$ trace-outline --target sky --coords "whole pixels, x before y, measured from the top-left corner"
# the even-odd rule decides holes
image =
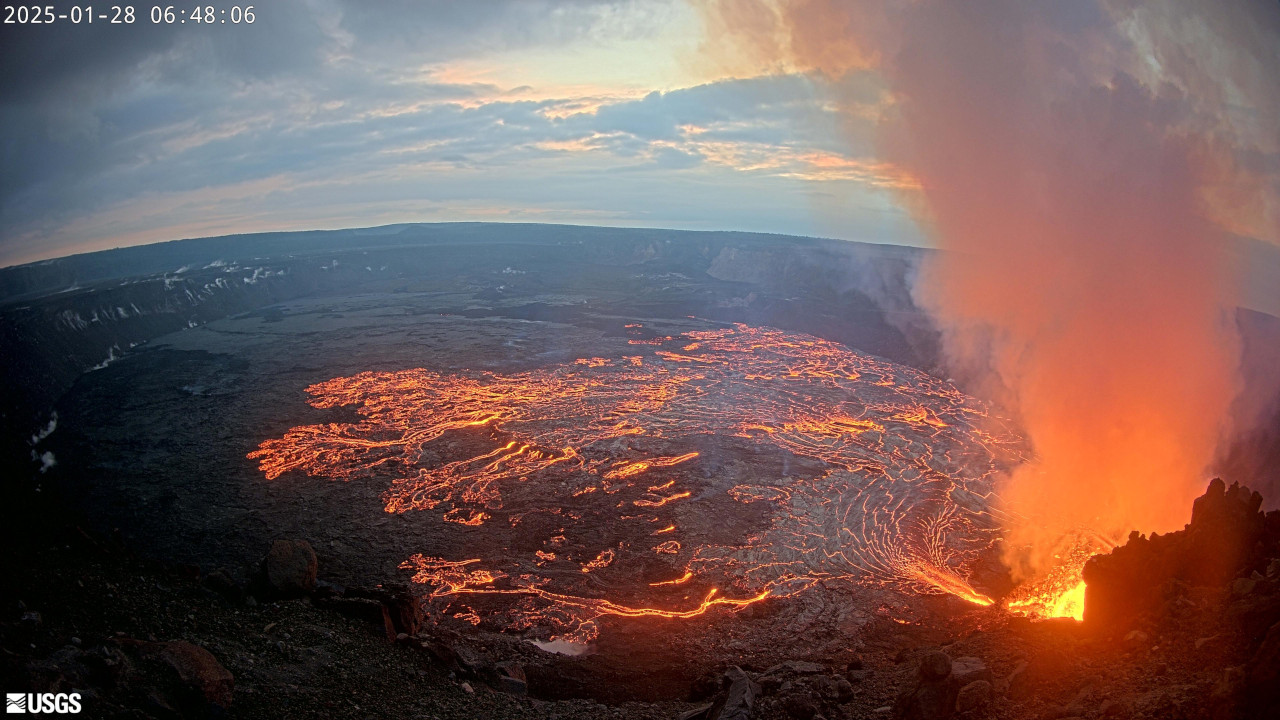
[[[912,178],[877,158],[872,134],[887,95],[872,71],[832,78],[747,59],[716,45],[702,9],[683,0],[491,0],[486,2],[311,0],[257,4],[254,24],[151,24],[144,4],[134,24],[0,25],[0,150],[0,266],[138,243],[255,231],[354,227],[403,222],[518,221],[773,232],[912,244],[928,242],[899,200]]]
[[[884,150],[884,129],[898,99],[875,57],[838,58],[832,67],[802,52],[762,52],[757,34],[791,12],[823,6],[818,0],[270,0],[254,7],[254,23],[151,23],[149,4],[136,6],[135,23],[0,24],[0,266],[132,244],[253,231],[322,229],[433,221],[515,221],[775,232],[916,245],[936,244],[915,175]],[[1261,136],[1221,176],[1260,178],[1271,194],[1259,207],[1224,206],[1219,218],[1238,234],[1280,244],[1280,85],[1268,69],[1280,66],[1277,15],[1273,0],[1239,0],[1262,10],[1240,27],[1217,27],[1186,8],[1127,0],[1080,0],[1037,6],[1063,23],[1112,22],[1115,46],[1084,49],[1107,73],[1118,67],[1153,90],[1181,77],[1176,90],[1192,98],[1223,91],[1214,101]],[[1229,87],[1216,80],[1239,74],[1242,62],[1252,84]],[[834,46],[850,48],[858,29],[842,28]],[[1247,36],[1254,45],[1228,48],[1221,39]],[[1183,66],[1210,68],[1202,77],[1186,73]],[[1239,196],[1227,183],[1222,197]]]

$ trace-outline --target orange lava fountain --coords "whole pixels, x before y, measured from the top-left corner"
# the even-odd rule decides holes
[[[1083,560],[1056,552],[1063,536],[1084,525],[1120,538],[1133,529],[1161,532],[1178,529],[1230,427],[1241,380],[1237,307],[1248,304],[1236,237],[1244,224],[1255,239],[1277,238],[1275,179],[1239,162],[1238,157],[1276,157],[1280,127],[1274,67],[1275,3],[1177,3],[902,0],[714,0],[696,5],[706,13],[707,51],[728,67],[784,69],[813,79],[849,131],[849,157],[871,157],[912,181],[895,184],[901,202],[940,251],[926,256],[912,284],[913,298],[941,330],[944,364],[971,387],[980,380],[1016,414],[1036,457],[1004,478],[998,490],[1015,520],[1005,525],[1004,559],[1014,577],[1047,587],[1039,599],[1019,598],[1035,614],[1078,614],[1079,572],[1062,570]]]
[[[298,426],[249,453],[269,480],[292,471],[341,480],[387,483],[382,498],[386,512],[429,511],[444,521],[497,532],[551,517],[555,526],[527,552],[452,560],[416,554],[402,565],[427,589],[428,606],[474,624],[495,616],[505,628],[554,632],[570,640],[592,639],[602,616],[690,618],[716,608],[737,609],[768,597],[790,595],[825,581],[845,581],[952,595],[980,605],[993,604],[967,580],[971,562],[994,543],[998,526],[988,502],[994,475],[1021,461],[1021,441],[978,402],[934,377],[811,336],[741,326],[651,339],[640,326],[629,326],[631,353],[518,373],[443,374],[424,369],[362,373],[308,387],[315,408],[357,407],[359,422]],[[709,542],[708,518],[741,516],[758,517],[754,530]],[[781,473],[732,459],[746,453],[781,463]],[[614,533],[606,542],[587,526]],[[659,570],[638,578],[640,566]]]
[[[1085,564],[1093,555],[1107,552],[1117,545],[1101,535],[1088,531],[1080,531],[1060,542],[1059,552],[1054,555],[1056,563],[1047,574],[1017,588],[1005,602],[1006,609],[1014,613],[1040,619],[1068,617],[1077,620],[1083,620],[1085,593],[1086,586],[1082,578],[1082,571]]]

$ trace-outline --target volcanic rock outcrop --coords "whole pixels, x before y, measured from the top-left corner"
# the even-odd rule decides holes
[[[315,589],[318,566],[316,555],[310,544],[303,540],[282,540],[275,541],[263,562],[263,571],[270,590],[282,596],[302,596]]]
[[[1137,616],[1160,609],[1179,588],[1221,586],[1238,577],[1247,577],[1252,569],[1264,570],[1265,558],[1275,554],[1280,538],[1280,510],[1265,514],[1259,511],[1262,496],[1235,482],[1228,489],[1222,479],[1214,479],[1203,496],[1194,501],[1191,521],[1183,530],[1162,535],[1153,532],[1149,538],[1133,531],[1125,544],[1109,554],[1095,556],[1085,565],[1083,576],[1087,585],[1084,620],[1087,625],[1103,628],[1117,628]]]
[[[1262,496],[1235,482],[1228,488],[1221,479],[1213,479],[1204,495],[1194,502],[1191,521],[1182,531],[1147,537],[1132,532],[1127,543],[1109,554],[1092,557],[1083,570],[1087,585],[1084,621],[1087,627],[1103,633],[1118,633],[1137,625],[1166,630],[1178,627],[1180,615],[1213,613],[1227,619],[1247,662],[1227,668],[1211,694],[1213,719],[1280,717],[1280,572],[1280,511],[1261,512]],[[1197,641],[1196,649],[1215,641],[1212,636]],[[1147,637],[1141,630],[1131,630],[1125,637]]]
[[[953,717],[961,688],[960,683],[953,671],[953,661],[944,653],[935,651],[925,655],[920,661],[915,682],[904,687],[893,708],[894,718],[898,720],[938,720]]]

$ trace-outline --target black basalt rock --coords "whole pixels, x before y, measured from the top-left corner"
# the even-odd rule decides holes
[[[897,720],[944,720],[955,715],[957,699],[960,689],[958,680],[952,675],[952,659],[944,653],[935,650],[922,656],[915,677],[904,686],[893,706],[893,717]]]
[[[1268,519],[1260,511],[1262,496],[1235,482],[1228,488],[1221,479],[1213,479],[1204,494],[1194,501],[1191,522],[1181,531],[1147,537],[1134,530],[1126,543],[1107,554],[1093,557],[1084,565],[1083,576],[1086,586],[1084,622],[1093,628],[1118,628],[1139,615],[1162,612],[1171,589],[1180,586],[1223,586],[1262,558],[1256,556],[1262,546]]]

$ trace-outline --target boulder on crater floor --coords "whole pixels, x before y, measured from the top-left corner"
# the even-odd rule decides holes
[[[991,683],[986,680],[976,680],[962,686],[957,697],[956,710],[962,713],[985,706],[991,700],[993,692]]]
[[[315,590],[318,565],[317,558],[310,544],[304,540],[289,540],[279,539],[273,543],[263,563],[263,569],[267,583],[273,591],[285,596],[294,596],[307,594]]]
[[[730,666],[723,674],[722,685],[725,689],[716,699],[714,703],[688,715],[691,718],[706,718],[710,720],[749,720],[757,699],[761,694],[761,686],[738,666]]]
[[[155,654],[176,672],[181,682],[199,693],[209,703],[224,709],[230,706],[234,687],[234,678],[211,653],[203,648],[186,641],[179,640],[163,643],[155,649]]]
[[[897,720],[946,720],[955,714],[960,685],[952,673],[952,659],[941,651],[932,651],[922,657],[914,678],[906,683],[893,705],[893,717]]]
[[[129,684],[133,685],[135,692],[146,695],[155,706],[185,717],[221,716],[231,705],[234,688],[234,677],[213,654],[204,648],[184,640],[152,642],[123,638],[116,641],[120,647],[135,653],[142,661],[139,667],[149,668],[145,673],[129,673]]]

